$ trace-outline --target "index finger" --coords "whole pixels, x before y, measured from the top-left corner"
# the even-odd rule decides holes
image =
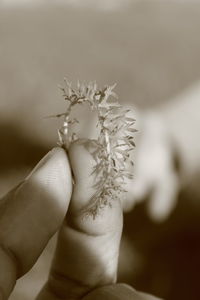
[[[61,224],[65,216],[71,196],[72,187],[70,166],[65,151],[60,148],[55,148],[44,157],[24,182],[15,189],[6,195],[0,202],[0,288],[3,299],[7,299],[15,284],[16,279],[28,271],[33,265],[51,237],[57,230]]]

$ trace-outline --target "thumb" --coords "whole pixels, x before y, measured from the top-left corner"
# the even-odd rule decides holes
[[[3,299],[6,299],[13,287],[17,278],[21,276],[29,270],[35,262],[50,238],[55,233],[62,222],[66,213],[71,194],[71,176],[70,169],[67,157],[64,151],[60,148],[55,148],[44,157],[25,180],[16,188],[7,194],[4,198],[0,200],[0,266],[0,286],[2,290]]]
[[[75,184],[68,214],[66,220],[61,229],[59,234],[57,247],[48,282],[38,299],[49,299],[49,294],[52,291],[63,299],[66,297],[75,299],[79,299],[96,287],[108,284],[114,283],[116,279],[120,241],[122,228],[122,210],[120,201],[114,200],[110,204],[98,208],[96,216],[90,215],[91,201],[91,197],[94,193],[94,174],[92,175],[93,168],[95,164],[93,157],[86,148],[88,141],[81,143],[80,141],[72,144],[69,150],[70,161],[75,179]]]
[[[96,162],[90,152],[90,150],[93,140],[80,140],[72,145],[69,150],[69,156],[71,165],[75,179],[75,184],[70,204],[69,213],[70,221],[74,227],[81,230],[90,235],[98,235],[105,234],[109,231],[115,231],[117,228],[122,227],[122,211],[120,201],[116,200],[116,201],[109,199],[109,204],[103,204],[99,203],[99,205],[92,201],[92,198],[96,191],[96,187],[94,185],[99,178],[99,176],[93,172]]]

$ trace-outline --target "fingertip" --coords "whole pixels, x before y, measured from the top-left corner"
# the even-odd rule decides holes
[[[41,160],[28,177],[25,182],[25,187],[27,184],[27,188],[32,190],[33,197],[42,191],[44,204],[54,207],[57,212],[58,217],[65,216],[68,207],[72,192],[72,181],[71,170],[68,158],[65,150],[60,147],[55,147]],[[45,198],[47,199],[45,202]]]
[[[25,179],[25,180],[29,180],[34,174],[35,177],[36,172],[43,170],[46,170],[46,167],[50,167],[49,163],[50,164],[54,163],[56,160],[59,161],[63,161],[63,165],[64,167],[67,162],[67,168],[69,164],[68,161],[66,154],[66,152],[60,147],[55,147],[47,153],[38,163],[33,169],[30,173]]]
[[[45,155],[32,171],[27,177],[25,180],[27,181],[31,181],[36,180],[40,182],[40,184],[46,183],[47,179],[50,180],[55,180],[57,184],[61,183],[65,186],[67,185],[70,190],[71,186],[71,172],[68,158],[66,154],[65,150],[59,147],[55,147]],[[57,186],[55,184],[51,186],[53,187]]]
[[[155,193],[153,193],[149,201],[147,209],[148,209],[148,213],[151,219],[155,222],[160,223],[165,221],[170,215],[172,211],[174,206],[174,202],[176,202],[175,198],[172,199],[168,198],[168,195],[155,195]]]
[[[148,204],[148,211],[150,216],[154,221],[158,222],[162,222],[166,220],[170,215],[174,209],[177,203],[178,191],[180,190],[178,189],[179,183],[176,174],[171,173],[169,176],[165,176],[164,178],[161,178],[151,195],[151,197]]]

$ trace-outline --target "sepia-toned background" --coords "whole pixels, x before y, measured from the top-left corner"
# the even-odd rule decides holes
[[[65,106],[57,86],[66,75],[71,81],[82,80],[96,80],[99,85],[117,83],[117,92],[121,101],[125,103],[131,103],[140,109],[153,108],[164,101],[168,101],[182,90],[200,79],[200,1],[194,1],[88,1],[33,1],[5,1],[0,1],[0,195],[2,195],[22,179],[49,149],[55,145],[57,140],[57,131],[60,121],[55,119],[48,119],[44,117],[61,112]],[[188,299],[195,300],[200,299],[199,281],[200,269],[200,214],[198,178],[194,178],[194,183],[180,193],[178,205],[169,218],[161,224],[154,223],[145,212],[145,204],[138,205],[131,213],[126,214],[119,268],[119,280],[131,284],[136,288],[171,300],[180,299],[184,300]],[[50,242],[34,268],[19,281],[10,300],[32,300],[46,279],[55,243],[55,236]]]

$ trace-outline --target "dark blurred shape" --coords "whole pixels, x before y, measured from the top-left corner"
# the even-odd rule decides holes
[[[19,129],[15,123],[0,123],[0,137],[1,141],[0,154],[0,173],[14,169],[26,167],[33,167],[42,157],[48,150],[48,148],[35,140],[32,136],[28,137],[22,130]]]
[[[168,220],[160,224],[153,223],[148,217],[146,213],[145,204],[139,205],[130,213],[125,216],[125,222],[124,231],[125,235],[129,237],[129,242],[142,258],[142,265],[139,272],[132,270],[132,274],[123,275],[120,281],[125,281],[133,286],[137,289],[145,291],[156,295],[162,297],[167,300],[178,300],[176,299],[187,300],[189,299],[196,300],[200,299],[199,279],[200,269],[200,195],[197,180],[196,187],[189,187],[180,193],[178,205]]]

